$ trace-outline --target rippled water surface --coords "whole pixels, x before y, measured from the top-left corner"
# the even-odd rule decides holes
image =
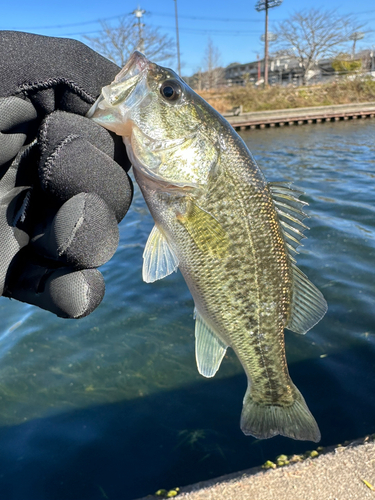
[[[141,282],[142,251],[153,223],[138,190],[131,210],[121,225],[121,244],[114,258],[102,268],[108,290],[102,304],[90,317],[77,321],[62,320],[34,307],[0,298],[0,497],[9,500],[64,500],[135,499],[159,489],[183,485],[258,465],[282,453],[299,453],[314,445],[279,437],[263,441],[244,436],[239,429],[239,420],[246,384],[245,375],[233,353],[229,351],[215,379],[205,380],[197,373],[194,354],[193,301],[179,272],[153,284]],[[305,200],[309,202],[308,237],[298,259],[299,266],[323,292],[329,304],[329,311],[323,320],[304,337],[286,331],[287,355],[292,378],[303,394],[321,429],[323,446],[375,432],[375,120],[247,131],[243,136],[268,179],[290,181],[305,191]]]

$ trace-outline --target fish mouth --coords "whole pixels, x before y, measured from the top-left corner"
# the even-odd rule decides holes
[[[140,103],[145,98],[149,91],[146,82],[147,73],[153,65],[144,55],[136,50],[129,59],[123,68],[116,76],[112,83],[102,88],[101,94],[85,116],[87,116],[106,128],[122,135],[124,135],[120,129],[122,129],[128,118],[129,111]]]
[[[141,74],[143,72],[148,70],[152,64],[141,52],[135,51],[131,56],[123,68],[116,76],[114,82],[118,83],[123,81],[123,83],[137,75]]]

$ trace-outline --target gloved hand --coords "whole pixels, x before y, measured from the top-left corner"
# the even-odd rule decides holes
[[[132,184],[126,173],[130,165],[122,141],[84,116],[100,93],[103,86],[108,85],[119,71],[118,67],[79,42],[24,33],[2,31],[0,37],[0,294],[39,306],[63,317],[80,318],[92,312],[102,300],[105,290],[103,276],[96,268],[110,259],[118,246],[118,223],[126,213],[132,200]]]

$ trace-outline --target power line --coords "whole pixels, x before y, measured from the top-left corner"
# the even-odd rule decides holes
[[[179,28],[179,31],[188,34],[201,35],[206,36],[211,34],[223,36],[227,36],[236,37],[256,35],[257,36],[263,33],[259,31],[237,32],[236,31],[230,32],[224,32],[208,30],[201,30],[187,29]],[[81,36],[90,34],[94,34],[101,33],[102,30],[93,30],[95,31],[90,31],[67,33],[61,33],[54,36],[62,37]],[[171,30],[174,31],[176,27],[164,27],[163,29]]]
[[[132,12],[128,12],[108,17],[92,20],[73,23],[51,25],[37,26],[31,26],[12,28],[8,28],[6,29],[30,30],[53,29],[57,29],[80,26],[95,24],[105,21],[116,19],[133,14]],[[194,16],[180,15],[179,13],[179,19],[197,20],[206,21],[231,22],[252,22],[259,23],[259,20],[238,18],[220,18],[200,16]],[[174,14],[151,12],[147,13],[154,16],[169,17],[174,17]]]
[[[93,34],[97,34],[102,32],[101,28],[97,30],[87,31],[82,32],[64,33],[55,34],[52,36],[61,37],[69,37],[86,35]]]
[[[219,18],[213,17],[197,16],[179,15],[179,18],[183,19],[208,21],[227,22],[251,22],[258,23],[262,21],[255,19],[233,18]],[[173,14],[152,12],[151,14],[152,14],[159,17],[173,17]]]
[[[190,33],[201,34],[208,34],[210,33],[224,35],[232,35],[230,36],[243,35],[260,34],[264,32],[258,31],[248,30],[244,31],[236,30],[223,30],[219,29],[201,28],[203,29],[195,28],[181,28],[180,26],[179,31],[182,31]],[[156,25],[157,27],[168,30],[173,30],[176,28],[172,26],[162,26]]]
[[[239,36],[260,35],[261,32],[249,30],[230,30],[203,28],[191,28],[179,26],[179,31],[187,34],[204,35],[208,35],[210,34],[224,36]],[[92,24],[98,24],[103,21],[107,21],[116,19],[133,14],[133,13],[125,13],[105,18],[81,22],[56,25],[3,28],[2,29],[16,30],[20,31],[35,30],[54,29],[58,30],[71,27],[86,26]],[[221,18],[198,16],[184,16],[179,14],[179,18],[192,20],[234,22],[254,22],[261,23],[261,20],[230,18]],[[78,36],[99,33],[103,30],[99,28],[95,30],[85,31],[80,31],[68,33],[61,33],[55,36]],[[174,14],[151,12],[147,13],[153,16],[173,17]],[[154,27],[155,27],[167,30],[175,30],[175,26],[167,26],[155,24]],[[375,12],[375,10],[370,10],[365,13]],[[367,19],[368,22],[374,19]]]
[[[12,28],[3,28],[1,29],[14,30],[31,30],[54,29],[58,29],[70,27],[80,26],[100,23],[101,21],[105,21],[115,19],[126,16],[132,14],[132,13],[123,14],[89,21],[85,21],[74,23],[70,23],[66,24],[43,26],[31,26]]]
[[[260,31],[246,30],[221,30],[205,28],[200,29],[194,28],[184,28],[179,27],[179,31],[187,34],[204,35],[206,36],[212,34],[212,35],[229,36],[235,37],[240,36],[260,35],[263,33]],[[97,30],[58,33],[55,36],[65,37],[87,35],[92,34],[96,34],[102,32],[102,29],[95,29]],[[164,26],[147,24],[155,28],[160,28],[164,30],[174,31],[176,27],[172,26]],[[24,30],[24,28],[18,29],[20,31]]]

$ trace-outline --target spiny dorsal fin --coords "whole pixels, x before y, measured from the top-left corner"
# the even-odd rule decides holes
[[[195,309],[195,317],[196,321],[195,326],[195,336],[196,340],[195,344],[196,348],[196,360],[199,373],[208,378],[213,377],[219,368],[226,351],[227,347],[216,335]]]
[[[312,284],[304,273],[296,266],[292,263],[293,279],[293,286],[291,308],[289,320],[286,328],[296,333],[304,334],[322,319],[327,310],[327,304],[321,292]]]
[[[209,213],[197,206],[192,200],[188,200],[186,213],[177,215],[177,219],[185,228],[197,246],[202,252],[206,252],[211,255],[217,258],[222,258],[227,254],[229,247],[229,238],[225,231],[219,222]]]
[[[308,216],[303,211],[303,207],[309,204],[299,199],[303,192],[297,189],[292,188],[290,183],[274,182],[269,183],[269,188],[278,214],[281,227],[292,262],[296,262],[292,254],[298,253],[297,248],[301,244],[300,242],[304,237],[303,231],[309,228],[301,221]]]
[[[142,275],[145,282],[150,283],[165,277],[178,269],[179,262],[176,256],[168,244],[166,239],[155,225],[152,230],[147,241],[143,255],[143,266]]]
[[[278,214],[281,227],[292,263],[293,279],[293,286],[290,317],[286,327],[295,333],[304,334],[322,319],[327,310],[327,304],[321,292],[311,283],[307,277],[295,264],[296,262],[292,254],[298,253],[297,248],[300,244],[301,239],[305,238],[303,231],[309,228],[301,221],[308,216],[303,212],[303,208],[307,203],[298,198],[304,193],[297,189],[292,188],[290,183],[280,183],[277,182],[268,184]]]

